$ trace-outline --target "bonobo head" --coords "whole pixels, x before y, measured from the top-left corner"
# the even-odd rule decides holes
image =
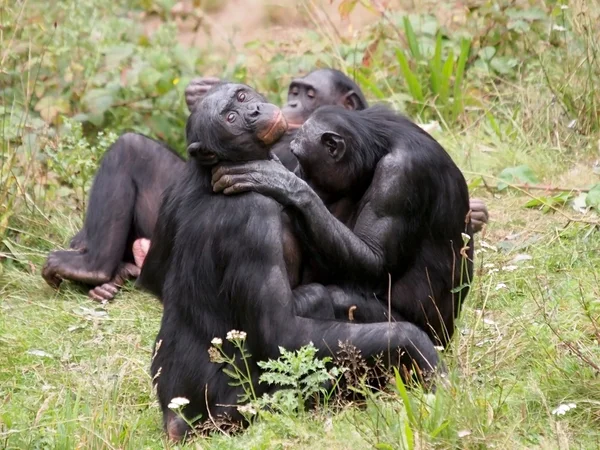
[[[350,110],[359,110],[367,108],[368,104],[358,85],[340,71],[332,69],[320,69],[312,72],[304,77],[293,79],[289,87],[287,102],[282,109],[284,115],[291,129],[300,127],[317,108],[324,105],[338,105]]]
[[[364,111],[351,111],[338,106],[324,106],[315,111],[301,127],[290,144],[292,152],[299,161],[302,176],[319,194],[332,195],[336,197],[355,194],[361,197],[371,180],[378,162],[389,150],[386,134],[391,132],[386,129],[386,119],[393,116],[393,112],[378,107],[374,107]]]
[[[267,101],[264,97],[248,86],[242,84],[222,83],[213,87],[199,103],[188,119],[186,129],[189,155],[200,164],[210,166],[222,161],[238,162],[268,158],[270,147],[287,131],[287,123],[280,109]]]

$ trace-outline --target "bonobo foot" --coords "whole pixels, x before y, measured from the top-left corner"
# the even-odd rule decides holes
[[[133,264],[129,263],[121,263],[113,279],[108,282],[94,288],[88,292],[89,297],[97,301],[102,302],[113,300],[120,289],[127,280],[138,277],[140,273],[140,268]]]
[[[175,442],[179,442],[185,438],[190,429],[189,425],[180,417],[176,415],[171,411],[166,412],[166,422],[165,426],[169,439]]]
[[[49,285],[54,288],[58,288],[64,279],[70,280],[92,285],[100,285],[110,280],[110,274],[100,271],[89,270],[85,254],[74,250],[72,251],[56,251],[50,253],[42,270],[42,276]]]
[[[141,269],[148,253],[151,241],[145,238],[142,238],[135,240],[132,247],[132,251],[135,263],[136,266]]]

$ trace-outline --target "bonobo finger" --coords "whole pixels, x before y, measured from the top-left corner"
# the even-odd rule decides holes
[[[485,214],[486,219],[489,215],[486,204],[483,200],[476,198],[474,198],[470,200],[470,209],[474,212]]]
[[[283,164],[280,159],[279,159],[275,153],[271,152],[269,152],[269,156],[270,160],[275,162],[281,165],[283,165]]]
[[[250,177],[246,174],[239,174],[235,175],[225,175],[218,180],[213,186],[213,192],[220,192],[232,187],[237,184],[241,184],[250,186],[254,186],[254,184],[250,182]],[[253,179],[256,180],[256,176],[253,176]],[[239,192],[244,192],[243,190]],[[235,191],[231,193],[236,193]]]
[[[220,164],[212,169],[212,181],[213,187],[219,180],[219,179],[226,175],[237,175],[259,170],[259,166],[253,162],[237,164]]]
[[[237,183],[239,184],[235,184],[230,187],[227,188],[222,192],[226,195],[231,195],[246,192],[251,191],[255,188],[254,187],[251,183]]]
[[[89,297],[96,301],[103,302],[112,300],[115,296],[118,291],[116,288],[114,291],[110,289],[115,287],[109,284],[104,284],[106,285],[98,286],[88,292]]]
[[[189,91],[193,91],[197,90],[206,91],[213,87],[213,86],[221,81],[218,77],[196,77],[191,80],[186,88],[186,93],[189,89]]]

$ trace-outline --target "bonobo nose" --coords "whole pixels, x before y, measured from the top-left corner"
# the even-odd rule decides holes
[[[250,114],[251,117],[257,117],[260,113],[261,111],[260,104],[257,104],[254,108],[254,109]]]

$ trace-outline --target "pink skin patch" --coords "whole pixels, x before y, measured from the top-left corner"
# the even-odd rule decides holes
[[[135,263],[137,267],[142,268],[144,262],[148,252],[150,246],[151,240],[144,238],[139,239],[135,240],[132,247],[132,251],[134,258]]]

